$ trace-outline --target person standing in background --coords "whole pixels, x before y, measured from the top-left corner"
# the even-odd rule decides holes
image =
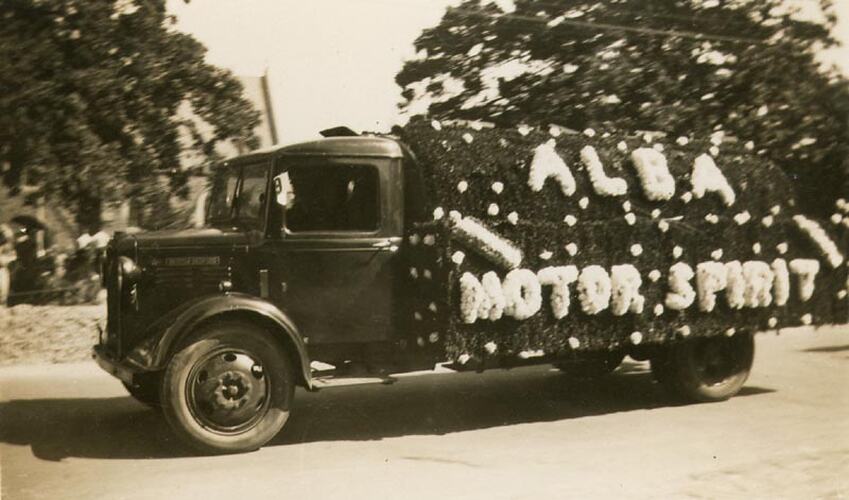
[[[6,307],[11,283],[11,271],[9,268],[10,264],[16,259],[16,255],[14,247],[14,243],[15,237],[14,232],[7,224],[0,224],[0,307]]]

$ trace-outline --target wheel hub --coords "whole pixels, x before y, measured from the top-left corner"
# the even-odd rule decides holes
[[[269,400],[269,386],[259,359],[249,353],[230,350],[212,352],[197,364],[190,374],[187,394],[192,411],[203,425],[218,432],[238,432],[255,424],[261,416]]]

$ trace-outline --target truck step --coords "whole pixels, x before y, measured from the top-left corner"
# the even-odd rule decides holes
[[[338,387],[358,385],[377,384],[390,385],[398,380],[392,377],[341,377],[325,376],[323,377],[317,377],[312,379],[312,383],[315,390],[334,387]]]

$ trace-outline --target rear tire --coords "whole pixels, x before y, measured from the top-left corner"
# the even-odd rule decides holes
[[[162,381],[161,394],[164,415],[178,437],[194,448],[205,453],[232,453],[258,449],[274,437],[283,427],[288,419],[294,394],[294,380],[291,361],[279,344],[268,332],[250,323],[234,321],[212,323],[193,337],[190,343],[176,354],[169,362]]]
[[[710,402],[726,400],[739,392],[748,378],[754,360],[754,340],[752,334],[740,332],[732,337],[719,336],[695,338],[669,347],[651,359],[651,367],[655,378],[674,397],[691,402]]]

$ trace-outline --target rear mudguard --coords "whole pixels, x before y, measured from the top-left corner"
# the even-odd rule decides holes
[[[273,304],[253,296],[239,293],[230,293],[199,298],[185,304],[164,319],[165,327],[152,329],[158,333],[152,334],[136,348],[129,353],[125,361],[142,371],[163,370],[182,339],[193,331],[202,323],[217,316],[239,315],[243,317],[251,317],[273,327],[272,333],[279,339],[293,348],[292,354],[298,363],[296,370],[305,388],[313,390],[310,369],[310,362],[305,342],[293,321],[282,311]]]

